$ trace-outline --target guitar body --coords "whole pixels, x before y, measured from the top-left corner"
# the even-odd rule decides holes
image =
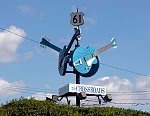
[[[98,71],[99,67],[99,60],[97,56],[96,57],[97,63],[93,64],[95,63],[93,63],[89,72],[85,74],[81,74],[82,77],[91,77],[92,76]]]
[[[74,52],[73,55],[73,60],[72,58],[73,64],[73,65],[77,72],[78,71],[81,75],[81,76],[85,77],[89,77],[93,75],[98,71],[99,65],[99,60],[97,56],[92,58],[92,56],[90,54],[96,51],[95,48],[94,48],[90,46],[90,47],[85,48],[83,47],[77,47]]]
[[[41,39],[43,40],[39,43],[41,44],[49,47],[58,52],[59,52],[59,57],[58,66],[58,70],[61,76],[64,76],[66,73],[68,60],[69,60],[68,56],[65,56],[65,53],[67,49],[66,50],[66,46],[65,45],[63,49],[62,49],[52,44],[47,40],[44,38]]]

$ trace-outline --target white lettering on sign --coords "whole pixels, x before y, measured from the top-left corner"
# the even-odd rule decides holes
[[[98,86],[84,85],[76,84],[72,84],[68,87],[71,87],[71,90],[69,91],[74,92],[78,92],[76,93],[84,92],[88,94],[100,94],[105,95],[106,93],[106,89],[107,88]]]
[[[64,86],[59,89],[59,94],[60,96],[65,94],[68,93],[76,93],[85,92],[86,94],[99,95],[106,95],[106,87],[96,86],[89,85],[75,84],[68,84]]]

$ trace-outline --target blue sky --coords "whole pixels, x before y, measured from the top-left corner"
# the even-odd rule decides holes
[[[142,1],[132,0],[121,1],[119,0],[107,1],[97,0],[93,1],[89,0],[66,0],[62,1],[54,0],[56,1],[48,0],[43,1],[37,0],[28,1],[26,0],[0,0],[0,27],[5,28],[39,42],[41,41],[42,37],[46,36],[51,39],[51,43],[55,44],[61,48],[69,42],[73,34],[73,27],[70,23],[70,14],[75,11],[75,6],[78,5],[80,11],[84,12],[85,24],[80,27],[82,32],[80,44],[84,47],[93,46],[98,49],[109,43],[112,37],[115,37],[118,43],[118,49],[111,49],[99,55],[100,61],[103,63],[115,66],[140,73],[147,75],[149,75],[150,55],[148,52],[150,49],[149,42],[150,44],[150,14],[149,16],[150,9],[149,5],[150,1],[146,0]],[[0,33],[0,81],[1,84],[45,89],[56,90],[60,87],[68,83],[75,83],[75,75],[68,74],[64,77],[60,76],[57,69],[58,58],[58,54],[50,49],[43,49],[38,44],[5,32],[1,30]],[[144,77],[130,73],[114,69],[106,66],[100,65],[99,71],[93,77],[87,78],[81,78],[81,84],[89,84],[106,86],[110,92],[115,91],[133,91],[142,90],[150,91],[150,77]],[[13,98],[18,98],[21,96],[27,97],[38,94],[35,92],[32,94],[23,93],[1,88],[0,103],[4,102]],[[148,110],[146,107],[140,106],[133,108],[138,109]],[[150,95],[146,93],[146,98],[149,99]],[[143,103],[143,101],[130,101],[128,102],[138,102]],[[130,100],[135,96],[129,96]],[[138,100],[142,96],[136,96]],[[144,103],[150,103],[150,101],[144,101]],[[117,98],[119,96],[113,96]],[[133,106],[127,106],[128,108]],[[44,94],[49,94],[45,92]]]

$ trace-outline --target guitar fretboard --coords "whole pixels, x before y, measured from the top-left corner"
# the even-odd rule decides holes
[[[113,44],[111,43],[98,50],[93,53],[92,54],[93,58],[94,57],[103,52],[112,47],[113,47]]]

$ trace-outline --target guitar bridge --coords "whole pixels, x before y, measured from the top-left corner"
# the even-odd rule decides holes
[[[86,62],[87,64],[87,66],[91,66],[93,62],[96,58],[94,57],[92,58]]]
[[[79,59],[72,64],[75,66],[77,66],[82,64],[82,60],[80,59]]]

